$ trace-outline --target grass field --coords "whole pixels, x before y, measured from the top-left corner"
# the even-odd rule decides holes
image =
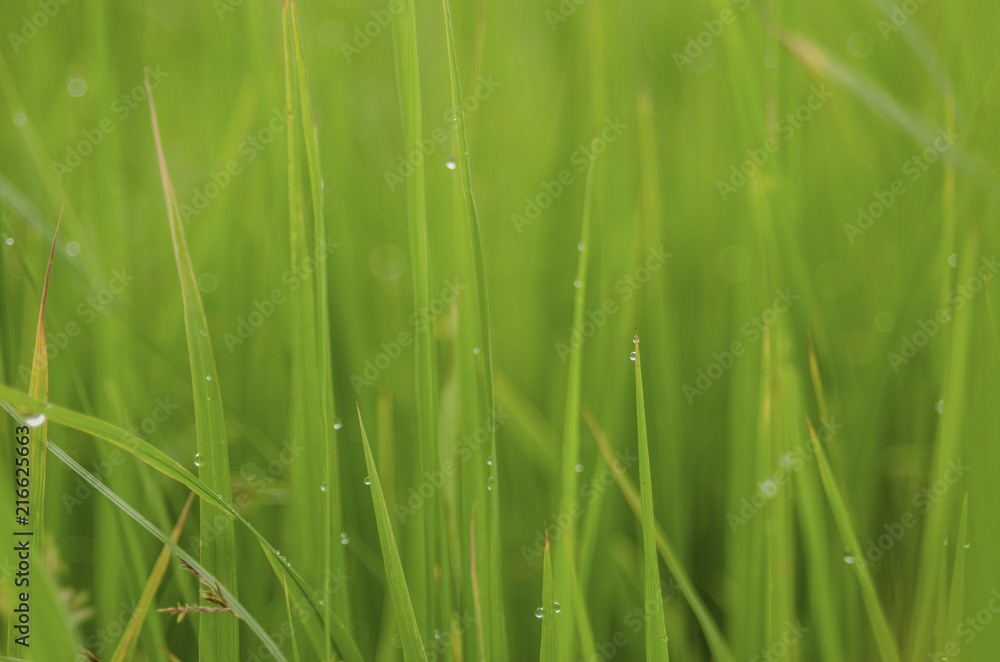
[[[1000,337],[995,276],[1000,268],[1000,70],[995,7],[985,3],[878,0],[817,6],[771,0],[423,2],[4,0],[0,12],[0,398],[0,660],[367,661],[986,661],[1000,657]]]

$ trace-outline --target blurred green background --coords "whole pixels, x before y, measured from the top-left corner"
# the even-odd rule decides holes
[[[537,659],[543,525],[558,529],[575,274],[591,139],[597,132],[580,397],[616,450],[636,454],[633,329],[641,338],[656,517],[738,660],[880,659],[853,566],[866,560],[903,659],[933,659],[955,640],[962,660],[995,660],[1000,652],[1000,627],[989,605],[1000,585],[998,351],[993,274],[997,248],[998,91],[997,8],[981,3],[855,1],[814,7],[788,2],[454,2],[452,11],[468,128],[471,174],[483,233],[499,409],[509,416],[497,432],[506,636],[510,660]],[[180,294],[142,80],[149,67],[166,152],[208,321],[224,400],[234,495],[248,494],[245,514],[294,564],[299,530],[290,494],[294,474],[278,458],[290,435],[290,310],[271,295],[288,292],[289,259],[285,101],[280,2],[5,1],[0,9],[0,158],[3,379],[25,392],[45,263],[60,208],[66,204],[48,296],[50,400],[131,429],[187,467],[194,468],[194,417]],[[304,0],[297,5],[319,143],[329,236],[329,297],[345,552],[354,637],[365,659],[402,660],[388,603],[354,402],[361,406],[390,503],[405,504],[418,476],[414,347],[395,343],[429,319],[435,335],[440,448],[450,449],[481,427],[487,408],[458,367],[481,353],[459,323],[474,293],[451,125],[451,93],[442,9],[434,2],[417,6],[426,178],[430,314],[414,310],[407,209],[407,155],[389,3]],[[61,589],[71,633],[101,660],[108,658],[162,546],[52,459],[46,485],[47,568]],[[581,422],[579,477],[585,513],[574,526],[580,582],[598,659],[644,660],[641,527],[609,475],[590,428]],[[470,502],[464,464],[443,490],[452,566],[455,624],[426,625],[428,659],[480,659],[468,576]],[[108,450],[75,431],[51,425],[48,435],[163,530],[171,530],[186,490],[130,458],[108,472]],[[240,599],[270,633],[286,620],[283,594],[252,538],[237,527]],[[152,613],[135,659],[197,659],[198,618]],[[661,563],[665,620],[674,660],[712,660],[698,621]],[[848,549],[835,525],[810,449],[806,420],[836,432],[824,443],[862,549]],[[196,581],[172,562],[155,607],[196,601]],[[8,512],[13,427],[3,427],[4,513]],[[395,521],[405,568],[413,550],[411,524]],[[879,538],[909,514],[915,522],[878,552]],[[251,659],[259,643],[244,627],[239,659]],[[968,468],[936,493],[949,461]],[[455,647],[431,644],[450,627],[461,634]],[[968,494],[968,538],[958,540],[959,516]],[[6,615],[12,603],[6,571],[0,595]],[[193,522],[180,543],[197,554]],[[302,659],[318,659],[300,634]],[[564,659],[585,655],[577,643]]]

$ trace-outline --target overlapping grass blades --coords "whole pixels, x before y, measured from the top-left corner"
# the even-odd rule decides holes
[[[129,620],[124,633],[111,657],[111,662],[126,662],[132,659],[144,623],[167,570],[171,556],[171,550],[170,546],[165,546],[155,563],[146,585]],[[195,496],[191,493],[184,505],[176,525],[171,534],[170,539],[176,544],[179,539]]]
[[[655,536],[656,527],[653,509],[652,479],[646,425],[646,417],[642,381],[638,330],[634,336],[636,404],[639,456],[644,576],[644,590],[646,604],[662,605],[659,573]],[[646,658],[648,662],[667,662],[669,657],[664,617],[661,607],[648,616],[645,628]]]
[[[427,658],[422,642],[413,606],[406,582],[388,510],[359,407],[358,414],[367,467],[369,474],[367,481],[371,490],[386,576],[386,581],[391,594],[398,626],[400,630],[402,648],[406,662],[426,662]]]
[[[316,604],[322,595],[308,584],[285,557],[244,518],[230,503],[224,501],[202,481],[157,448],[125,430],[99,419],[56,405],[38,400],[8,386],[0,384],[0,401],[8,403],[23,413],[45,411],[48,421],[69,427],[117,447],[183,485],[206,502],[242,523],[254,536],[266,551],[276,576],[281,581],[285,575],[293,578],[289,588],[298,610],[300,619],[308,631],[312,627],[323,627],[322,615]],[[347,629],[335,613],[331,613],[330,636],[340,655],[348,662],[361,662],[362,658],[357,646]],[[322,633],[314,637],[314,642],[321,642]]]
[[[335,591],[332,582],[347,577],[342,545],[332,545],[333,532],[341,530],[340,491],[337,452],[334,427],[336,419],[332,376],[327,269],[328,239],[323,208],[323,184],[313,112],[294,1],[286,0],[283,9],[283,26],[285,57],[286,108],[289,122],[287,137],[289,226],[292,268],[297,272],[311,262],[315,264],[315,282],[304,275],[302,287],[292,293],[292,335],[293,435],[304,442],[306,452],[296,466],[295,494],[297,507],[307,515],[300,524],[305,563],[313,570],[313,581],[321,587],[326,599],[320,600],[324,617],[324,656],[330,657],[330,613],[335,609],[344,625],[350,626],[349,591],[340,584]],[[309,237],[304,218],[302,184],[300,139],[303,135],[313,218],[313,252],[309,251]],[[302,134],[298,125],[301,117]]]
[[[287,662],[280,649],[263,628],[240,602],[234,592],[181,547],[167,534],[161,531],[136,510],[81,466],[60,448],[50,443],[49,448],[52,453],[85,481],[95,490],[111,500],[117,507],[156,537],[176,555],[191,567],[203,578],[215,586],[235,615],[239,617],[266,646],[276,660]],[[237,619],[227,614],[220,614],[226,618],[238,624]]]
[[[47,450],[48,442],[48,420],[42,408],[38,408],[28,417],[16,417],[18,422],[15,432],[19,437],[28,436],[27,467],[20,471],[21,464],[14,472],[14,498],[23,502],[21,490],[28,490],[27,511],[12,511],[26,513],[27,524],[17,520],[17,531],[25,535],[15,535],[17,545],[27,544],[35,560],[33,575],[29,575],[27,587],[32,588],[30,607],[34,613],[34,636],[14,628],[19,624],[16,618],[9,618],[6,645],[7,653],[23,653],[33,660],[59,659],[75,654],[77,646],[75,640],[76,634],[66,620],[66,610],[59,597],[59,590],[47,567],[39,562],[45,550],[44,519]],[[48,258],[41,293],[28,390],[39,399],[47,398],[49,381],[45,318],[49,283],[62,215],[60,211]],[[17,639],[24,634],[29,635],[24,646]],[[15,458],[19,463],[23,457],[18,453]]]
[[[164,153],[152,90],[147,70],[145,80],[154,139],[183,301],[184,326],[187,337],[194,401],[199,476],[225,502],[232,502],[232,490],[221,393],[207,322],[187,244],[176,197]],[[207,515],[213,510],[202,503],[200,523],[201,560],[235,596],[237,592],[237,571],[234,530],[229,519],[217,524]],[[239,653],[239,624],[232,618],[211,616],[200,618],[199,649],[202,662],[226,661]]]
[[[449,0],[442,0],[451,80],[452,104],[457,152],[456,162],[464,199],[475,275],[476,296],[479,310],[479,326],[483,347],[484,388],[487,410],[490,416],[496,415],[493,357],[485,260],[480,222],[473,192],[469,149],[460,73],[457,58]],[[489,530],[487,596],[488,606],[487,624],[481,624],[488,640],[491,662],[502,662],[506,655],[503,609],[502,572],[501,563],[499,459],[497,451],[495,425],[488,425],[490,453],[488,511]],[[415,44],[412,65],[416,65]],[[408,0],[407,7],[412,6],[412,0]]]

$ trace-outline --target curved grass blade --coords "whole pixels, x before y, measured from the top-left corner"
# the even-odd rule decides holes
[[[859,557],[852,565],[858,578],[862,596],[869,618],[880,654],[884,662],[899,662],[900,658],[898,648],[881,605],[865,559],[860,558],[862,549],[851,524],[847,509],[824,450],[811,423],[807,418],[811,442],[816,455],[822,482],[838,528],[846,548],[854,555]]]
[[[542,610],[542,626],[540,662],[560,662],[558,632],[555,614],[556,614],[549,540],[546,526],[543,567]]]
[[[406,662],[426,662],[427,658],[423,646],[416,618],[404,575],[389,515],[374,460],[358,406],[358,415],[369,478],[368,482],[370,486],[386,576],[386,580],[391,593],[401,637],[401,642]]]
[[[49,450],[59,459],[97,491],[104,495],[126,514],[156,537],[178,557],[194,569],[201,577],[215,585],[233,611],[267,647],[276,660],[287,662],[280,649],[261,626],[238,600],[234,592],[184,550],[166,534],[161,531],[137,511],[86,470],[55,444],[49,443]],[[238,624],[236,618],[226,618]],[[202,629],[206,626],[203,620]]]
[[[637,331],[634,337],[635,360],[636,407],[638,434],[643,550],[645,577],[645,603],[662,604],[655,536],[656,525],[653,510],[653,498],[651,480],[651,471],[646,426],[639,346],[639,337]],[[646,656],[648,662],[667,662],[669,658],[664,618],[661,610],[647,621],[645,630]]]
[[[157,155],[183,300],[183,307],[194,399],[199,477],[227,503],[233,499],[221,393],[206,318],[187,244],[176,197],[164,154],[153,95],[147,71],[144,76]],[[211,510],[200,503],[202,516],[200,520],[201,560],[235,593],[237,589],[237,571],[234,530],[231,521],[223,520],[218,524],[205,515]],[[199,633],[200,662],[227,661],[238,655],[239,641],[239,624],[231,619],[202,618]],[[211,605],[203,599],[202,606]]]
[[[656,545],[668,569],[675,580],[681,593],[691,608],[702,629],[713,657],[721,662],[735,662],[735,658],[718,625],[697,591],[686,569],[682,564],[662,528],[654,518]],[[590,410],[584,407],[583,415],[608,466],[614,468],[617,460],[602,429]],[[637,518],[641,520],[642,507],[640,497],[628,475],[623,471],[613,471],[614,476],[623,495]]]
[[[139,635],[148,614],[153,601],[165,575],[171,556],[171,550],[169,546],[165,546],[156,561],[153,570],[128,623],[123,635],[111,658],[111,662],[124,662],[131,659],[139,639]],[[175,527],[171,534],[171,540],[176,544],[179,539],[195,496],[192,492],[184,505]]]
[[[452,110],[455,121],[457,156],[456,161],[462,186],[475,272],[476,290],[480,316],[480,331],[482,335],[485,391],[487,410],[491,415],[496,411],[494,388],[494,371],[485,262],[481,229],[472,186],[470,161],[462,92],[449,3],[443,0],[444,19],[451,78]],[[488,594],[489,608],[488,631],[490,658],[493,662],[501,662],[506,659],[502,596],[502,555],[500,531],[500,487],[498,478],[499,458],[497,451],[495,426],[489,426],[489,450],[493,461],[490,466],[488,479],[491,483],[488,514],[490,525]]]
[[[203,482],[156,447],[124,430],[105,421],[56,405],[38,400],[8,386],[0,384],[0,403],[7,403],[20,412],[44,412],[48,421],[77,430],[102,441],[110,443],[193,491],[202,499],[243,524],[265,549],[269,559],[278,562],[274,567],[277,578],[287,573],[294,582],[291,587],[294,601],[304,611],[300,618],[307,626],[313,623],[313,618],[322,625],[322,615],[315,604],[322,599],[322,594],[312,588],[275,548],[230,504],[224,501]],[[331,613],[331,637],[341,655],[348,662],[363,662],[355,642],[336,614]]]

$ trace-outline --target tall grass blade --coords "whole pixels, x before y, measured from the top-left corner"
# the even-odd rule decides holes
[[[638,433],[643,550],[644,572],[644,590],[646,604],[662,604],[661,591],[655,537],[656,526],[654,517],[651,472],[641,371],[641,361],[639,347],[639,337],[637,331],[634,338],[635,365],[636,409]],[[663,614],[660,610],[647,620],[645,630],[646,656],[647,662],[665,662],[669,660],[666,630]]]
[[[166,161],[160,134],[153,95],[147,70],[144,76],[157,155],[183,300],[184,322],[188,345],[195,410],[199,477],[226,502],[232,502],[231,480],[221,393],[207,322],[187,244],[176,197]],[[237,568],[233,525],[227,518],[217,525],[208,514],[213,510],[205,504],[200,504],[201,559],[235,595],[237,591]],[[209,616],[200,618],[199,647],[201,662],[224,662],[239,654],[239,624],[231,619]],[[212,606],[203,600],[202,605]]]
[[[329,300],[326,256],[328,243],[323,207],[323,183],[319,159],[318,140],[294,1],[284,3],[283,20],[285,36],[286,102],[289,119],[288,148],[289,219],[293,269],[309,259],[307,233],[303,216],[297,119],[301,116],[314,222],[313,230],[315,274],[315,285],[302,288],[295,301],[297,310],[293,314],[293,378],[295,382],[295,411],[300,433],[307,441],[306,456],[299,465],[304,475],[297,487],[298,503],[313,516],[305,540],[309,560],[319,570],[324,593],[331,593],[331,580],[347,576],[342,546],[332,544],[333,531],[341,531],[340,487],[334,426],[335,410],[330,344]],[[341,587],[330,599],[323,601],[324,624],[330,626],[329,613],[335,604],[342,621],[350,628],[349,592]],[[329,631],[323,639],[329,647]]]
[[[552,571],[548,533],[546,527],[543,568],[542,609],[542,626],[540,662],[560,662],[559,647],[559,640],[557,624]]]
[[[442,0],[451,78],[452,108],[455,124],[457,153],[456,161],[464,198],[475,273],[476,294],[479,308],[479,321],[483,348],[484,384],[487,410],[491,416],[496,410],[494,387],[494,371],[487,282],[481,227],[473,192],[469,149],[460,73],[458,65],[449,1]],[[488,549],[489,569],[487,594],[489,598],[488,635],[491,662],[503,662],[506,658],[506,648],[503,617],[500,518],[499,456],[497,452],[495,425],[489,427],[489,452],[492,459],[488,479],[490,483],[488,517],[490,524],[490,544]]]
[[[367,481],[370,487],[385,569],[387,583],[392,596],[398,626],[400,630],[402,648],[406,662],[426,662],[427,658],[423,646],[413,606],[407,586],[388,510],[369,443],[361,417],[360,407],[357,408],[369,477]]]
[[[416,13],[413,0],[402,0],[402,12],[393,19],[396,42],[396,65],[401,96],[406,154],[417,154],[422,148],[422,115]],[[423,324],[415,328],[415,377],[418,467],[421,473],[436,470],[438,450],[437,423],[437,390],[435,350],[431,324]],[[413,602],[417,605],[416,618],[425,636],[430,636],[430,624],[434,611],[433,591],[434,581],[432,569],[436,563],[434,523],[438,510],[438,498],[435,493],[413,518],[412,535],[411,581]],[[423,159],[418,159],[406,182],[408,232],[415,311],[429,311],[428,237],[426,211],[425,170]]]
[[[735,658],[718,625],[695,587],[687,570],[680,561],[678,556],[662,528],[654,519],[656,546],[668,569],[676,582],[681,593],[691,608],[702,629],[712,655],[721,662],[735,662]],[[583,415],[608,466],[612,468],[616,466],[617,459],[599,423],[588,408],[583,408]],[[622,493],[636,517],[641,523],[642,515],[642,506],[640,496],[628,475],[623,471],[612,471]]]
[[[899,652],[893,635],[881,605],[860,543],[851,525],[848,511],[825,453],[812,425],[807,419],[812,446],[816,455],[823,486],[832,510],[837,526],[849,555],[853,560],[852,566],[857,575],[863,599],[880,654],[884,662],[899,662]]]

